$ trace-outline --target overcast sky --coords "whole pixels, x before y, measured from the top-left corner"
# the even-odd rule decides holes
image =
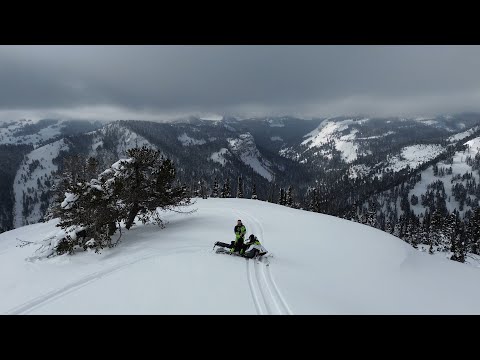
[[[206,117],[225,114],[243,117],[268,115],[325,116],[360,114],[374,116],[422,116],[469,111],[480,111],[480,46],[201,46],[0,46],[0,121],[25,118],[66,117],[113,120],[118,119],[132,119],[163,120],[192,114]]]

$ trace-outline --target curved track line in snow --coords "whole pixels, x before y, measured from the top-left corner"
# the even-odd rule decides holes
[[[256,260],[252,259],[250,260],[245,260],[248,261],[253,261],[253,266],[257,283],[261,293],[262,294],[262,298],[268,315],[273,315],[278,313],[274,311],[275,307],[275,306],[273,298],[267,294],[265,290],[268,286],[262,280],[260,275],[260,271],[258,269],[258,264]]]
[[[255,288],[255,281],[254,281],[251,269],[251,264],[247,259],[246,263],[247,271],[247,276],[249,284],[250,289],[255,306],[258,315],[263,315],[264,313],[262,307],[258,298],[258,294],[256,289]]]
[[[286,313],[290,315],[293,315],[293,313],[289,307],[287,302],[285,300],[278,287],[275,282],[271,273],[270,268],[271,267],[267,266],[265,271],[269,280],[269,281],[273,286],[273,288],[277,295],[277,297],[280,301],[281,305],[284,309],[284,313]]]
[[[258,287],[259,287],[268,314],[292,315],[293,314],[284,298],[281,294],[274,280],[270,271],[270,267],[265,265],[261,258],[257,261],[256,259],[246,260],[247,262],[254,261],[254,266],[253,266]],[[264,230],[260,221],[253,216],[243,211],[237,211],[238,214],[247,219],[248,219],[254,231],[249,232],[252,233],[257,232],[262,240],[264,239]],[[247,276],[251,276],[248,273]]]
[[[173,253],[192,252],[190,251],[182,251],[174,250],[169,252],[160,252],[146,255],[125,263],[118,264],[108,268],[91,274],[81,278],[67,285],[35,298],[5,312],[5,314],[17,315],[26,314],[42,306],[62,297],[102,278],[124,268],[142,261],[159,256],[169,255]],[[197,248],[205,248],[200,246],[191,246],[190,249]]]

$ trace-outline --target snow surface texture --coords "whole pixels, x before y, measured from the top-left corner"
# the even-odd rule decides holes
[[[444,148],[440,145],[430,145],[421,144],[409,146],[402,148],[400,156],[396,155],[389,159],[388,168],[392,169],[395,171],[399,171],[409,165],[412,169],[434,158],[443,152]]]
[[[24,225],[37,222],[44,216],[40,210],[40,201],[33,202],[33,207],[29,209],[28,214],[23,214],[24,202],[27,201],[27,197],[32,199],[35,198],[39,199],[43,193],[51,190],[51,184],[53,184],[53,177],[58,168],[57,165],[53,164],[53,159],[57,158],[60,152],[68,150],[68,146],[63,139],[38,148],[26,155],[16,174],[14,182],[14,195],[15,199],[14,214],[14,227],[20,227]],[[50,187],[44,182],[50,181]],[[37,183],[41,184],[40,188]]]
[[[66,255],[33,262],[24,261],[33,253],[35,247],[18,248],[16,238],[32,241],[39,241],[57,232],[56,220],[27,226],[0,234],[0,313],[9,314],[480,314],[480,269],[415,250],[408,244],[377,229],[325,215],[292,209],[260,201],[244,199],[198,199],[196,212],[190,215],[174,213],[163,214],[169,223],[164,231],[153,225],[139,225],[124,233],[120,246],[97,253],[82,251],[73,256]],[[233,228],[238,218],[242,219],[249,234],[254,233],[273,256],[258,262],[238,257],[215,253],[212,249],[214,241],[230,242],[234,237]]]

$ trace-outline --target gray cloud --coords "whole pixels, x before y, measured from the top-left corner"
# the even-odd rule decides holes
[[[191,113],[228,113],[240,116],[276,114],[296,114],[300,116],[325,116],[356,113],[387,115],[427,114],[463,111],[480,111],[480,46],[0,46],[0,115],[27,114],[85,117],[95,115],[99,118],[138,118],[159,119]]]

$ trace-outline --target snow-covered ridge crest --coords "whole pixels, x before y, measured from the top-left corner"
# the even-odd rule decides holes
[[[142,136],[117,122],[113,122],[106,125],[93,133],[94,137],[92,143],[92,148],[90,154],[91,156],[95,156],[100,146],[103,146],[103,141],[108,134],[113,134],[118,144],[117,143],[116,151],[118,158],[125,157],[128,150],[137,147],[147,146],[156,149],[157,147]]]
[[[304,136],[306,139],[300,144],[307,146],[308,150],[314,147],[319,147],[326,144],[331,141],[334,141],[336,149],[342,153],[343,159],[347,162],[353,161],[357,158],[358,146],[354,141],[358,130],[352,128],[349,134],[339,134],[349,128],[349,125],[356,123],[354,119],[348,119],[341,121],[336,121],[324,120],[316,129]]]

